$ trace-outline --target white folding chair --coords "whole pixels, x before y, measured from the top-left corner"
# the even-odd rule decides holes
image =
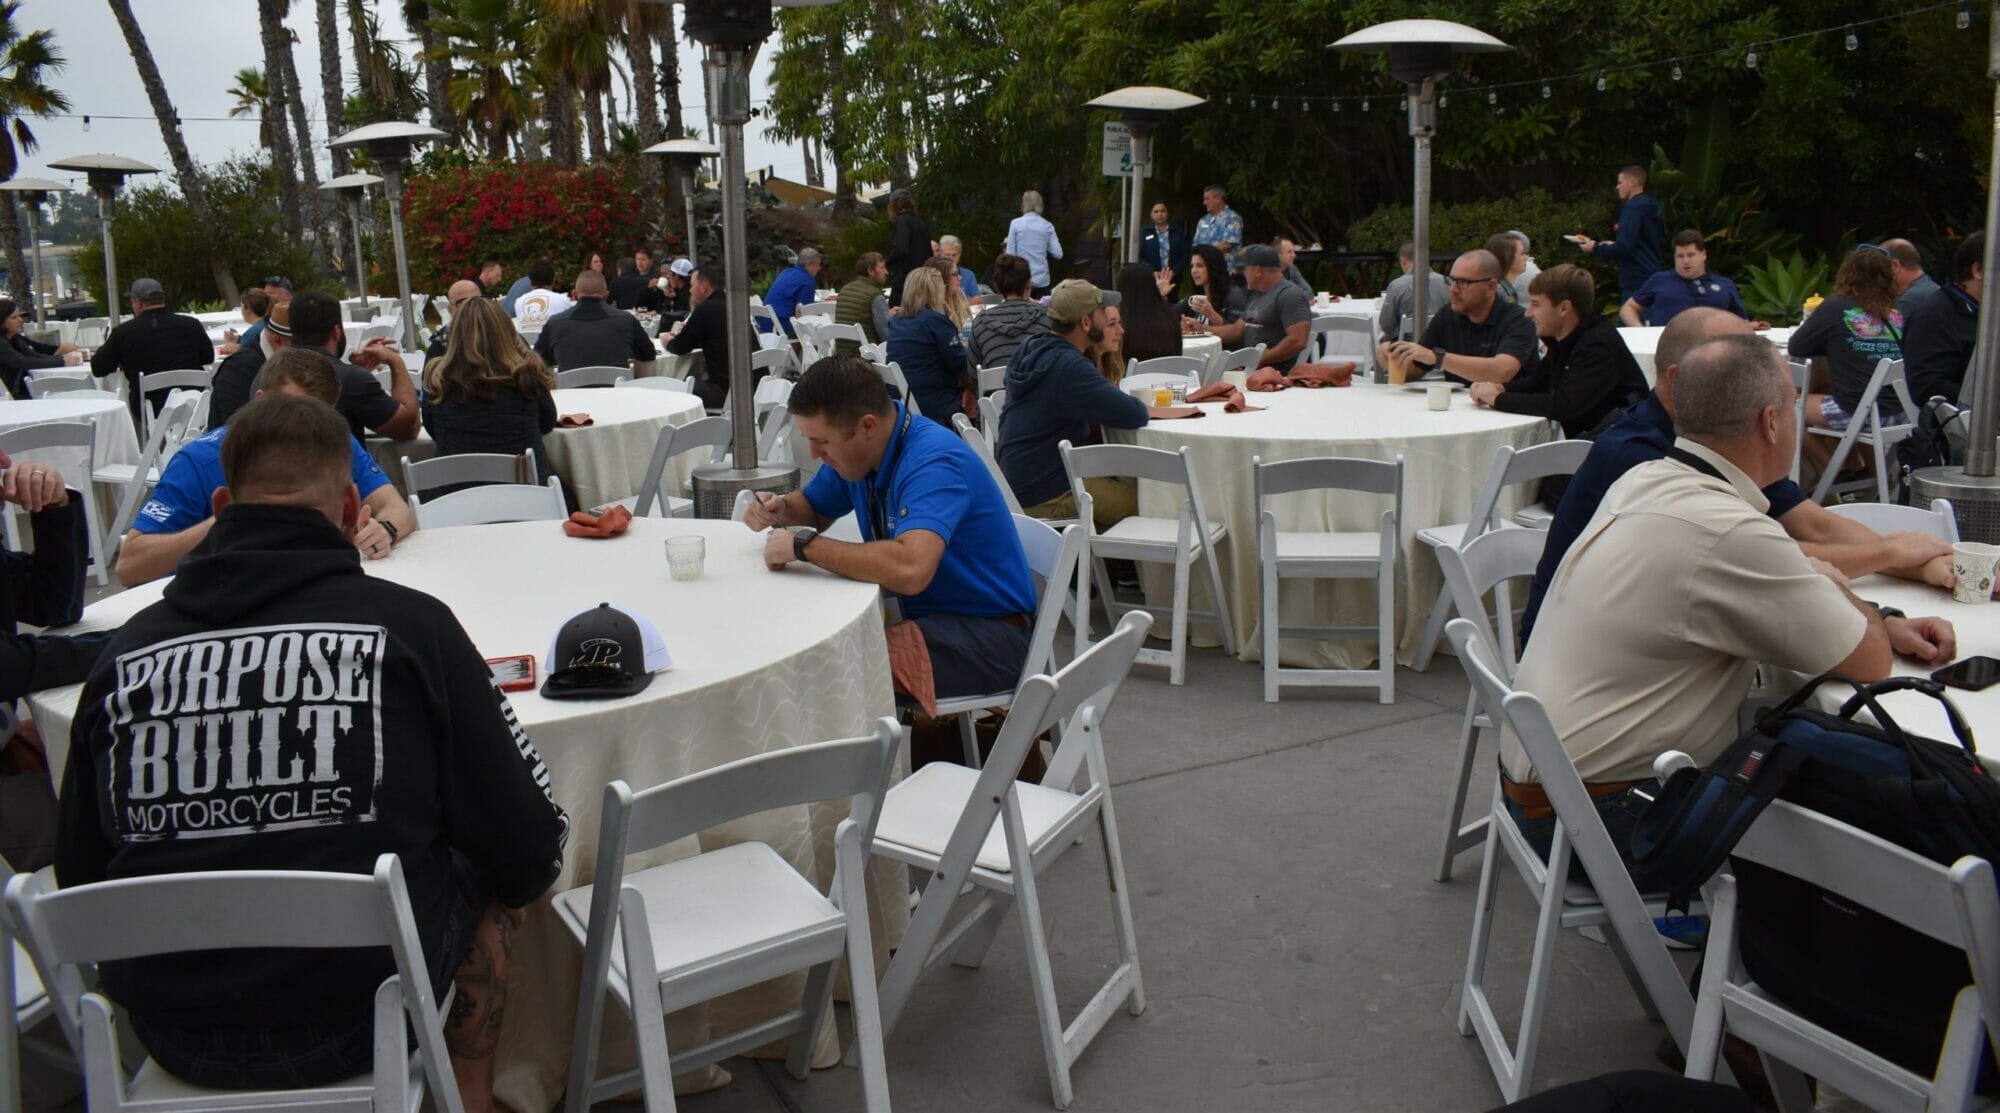
[[[96,380],[90,378],[37,376],[31,373],[25,383],[30,398],[37,399],[78,392],[87,392],[116,397],[112,392],[100,389]]]
[[[901,946],[886,971],[880,990],[883,1031],[892,1031],[920,977],[947,954],[960,966],[979,966],[1009,906],[1018,902],[1030,978],[1056,1109],[1066,1109],[1074,1096],[1069,1069],[1121,1005],[1136,1017],[1146,1007],[1138,953],[1101,732],[1105,717],[1145,638],[1149,616],[1128,614],[1112,634],[1054,675],[1035,675],[1020,685],[985,768],[979,770],[943,762],[930,763],[888,791],[872,851],[930,876]],[[1095,823],[1102,840],[1120,961],[1067,1028],[1060,1016],[1040,904],[1040,878]],[[1060,727],[1060,740],[1040,785],[1015,780],[1030,746],[1047,731]],[[951,908],[968,886],[980,893],[979,903],[947,929]]]
[[[108,317],[83,318],[76,323],[74,343],[79,347],[93,349],[101,347],[108,334],[110,325]]]
[[[705,417],[683,426],[668,425],[661,429],[643,481],[638,493],[629,498],[616,500],[614,504],[625,506],[637,517],[645,517],[652,513],[656,501],[664,510],[666,517],[695,518],[695,505],[692,500],[669,494],[663,487],[668,461],[685,453],[708,449],[710,462],[720,461],[730,449],[733,432],[729,421],[720,417]]]
[[[821,466],[819,461],[813,457],[810,443],[796,421],[796,419],[788,420],[785,434],[790,463],[799,470],[801,487],[815,475]]]
[[[795,316],[817,316],[831,319],[836,313],[837,303],[832,301],[815,301],[797,305],[795,312]]]
[[[1342,315],[1315,317],[1310,321],[1308,343],[1300,360],[1308,362],[1354,361],[1357,365],[1356,374],[1365,378],[1374,372],[1374,324],[1367,318]]]
[[[20,464],[37,457],[60,473],[67,487],[78,492],[87,527],[89,570],[100,586],[108,584],[109,559],[106,553],[96,488],[95,427],[90,421],[47,422],[0,431],[0,450]],[[28,547],[19,540],[18,508],[9,502],[4,505],[6,530],[11,548],[18,552]]]
[[[767,379],[788,379],[796,377],[800,367],[790,347],[777,348],[763,349],[753,353],[751,357],[751,367],[754,379],[758,371],[766,372]]]
[[[1278,702],[1281,686],[1375,686],[1381,704],[1394,702],[1395,645],[1395,583],[1401,514],[1403,461],[1400,453],[1394,462],[1341,458],[1307,458],[1266,463],[1253,454],[1254,506],[1259,526],[1257,552],[1260,592],[1260,624],[1264,701]],[[1287,579],[1346,579],[1371,578],[1377,582],[1377,609],[1375,626],[1301,627],[1281,624],[1280,581]],[[1390,507],[1381,511],[1376,530],[1280,531],[1278,516],[1268,501],[1287,494],[1335,490],[1388,497]],[[1374,669],[1303,669],[1282,667],[1279,660],[1282,637],[1327,639],[1365,637],[1374,635],[1379,655]]]
[[[0,959],[0,1001],[11,1003],[0,1011],[0,1113],[21,1113],[24,1099],[21,1087],[23,1053],[29,1053],[69,1073],[76,1073],[77,1065],[69,1048],[21,1039],[53,1014],[53,1003],[27,950],[16,940],[10,917],[0,908],[0,949],[12,957]],[[4,721],[4,736],[10,738],[17,727],[11,712],[0,711],[0,721]],[[10,864],[0,857],[0,886],[15,875]],[[53,888],[52,872],[45,869],[41,883]]]
[[[565,1110],[578,1113],[641,1084],[647,1110],[673,1110],[673,1076],[791,1035],[786,1068],[795,1079],[807,1077],[813,1044],[829,1011],[837,962],[847,957],[865,1109],[885,1113],[890,1110],[865,887],[867,855],[901,738],[901,727],[885,717],[870,736],[775,750],[636,792],[621,779],[606,786],[592,884],[564,892],[553,900],[559,918],[584,951]],[[765,842],[742,842],[628,873],[627,858],[768,809],[836,802],[849,808],[835,835],[835,874],[827,896]],[[810,971],[799,1007],[701,1045],[669,1053],[664,1014],[796,971]],[[596,1076],[601,1019],[608,996],[631,1018],[640,1067],[602,1079]]]
[[[1503,529],[1486,532],[1460,548],[1440,547],[1435,551],[1457,614],[1475,623],[1489,653],[1510,683],[1519,663],[1510,603],[1510,581],[1534,576],[1544,547],[1544,537],[1536,531]],[[1481,732],[1498,730],[1497,710],[1481,706],[1476,685],[1468,684],[1467,700],[1444,821],[1436,880],[1449,881],[1457,855],[1484,842],[1488,815],[1484,812],[1467,824],[1463,817]],[[1496,611],[1505,618],[1496,623],[1486,610],[1485,597],[1491,591],[1496,597]]]
[[[980,367],[977,372],[977,391],[982,398],[995,391],[1003,390],[1006,384],[1007,364],[996,364]]]
[[[844,340],[859,346],[867,344],[867,338],[864,332],[858,325],[833,323],[829,316],[826,323],[820,325],[817,331],[817,345],[822,357],[837,353],[837,343]]]
[[[1202,373],[1200,385],[1206,386],[1222,380],[1227,372],[1240,370],[1247,374],[1255,372],[1259,368],[1266,345],[1260,344],[1251,347],[1224,352],[1219,355],[1211,366]]]
[[[1869,446],[1873,454],[1875,475],[1872,482],[1879,502],[1891,502],[1887,449],[1914,434],[1917,409],[1907,389],[1904,361],[1885,359],[1880,360],[1855,409],[1853,417],[1845,431],[1808,426],[1809,434],[1838,439],[1838,443],[1813,492],[1814,501],[1824,503],[1831,493],[1868,487],[1871,481],[1859,480],[1843,484],[1836,483],[1841,468],[1857,443]],[[1885,388],[1893,395],[1892,403],[1902,411],[1892,421],[1885,421],[1881,407]]]
[[[887,384],[899,390],[901,400],[906,403],[910,412],[921,416],[921,410],[899,365],[894,362],[878,362],[870,364]]]
[[[140,374],[138,388],[142,400],[149,400],[156,391],[175,389],[206,391],[212,386],[212,371],[199,369],[187,369]],[[155,414],[149,401],[142,401],[141,409],[146,427],[142,432],[150,433]]]
[[[1092,565],[1108,618],[1115,621],[1124,613],[1137,610],[1159,617],[1159,608],[1118,599],[1104,563],[1107,558],[1173,564],[1173,603],[1167,615],[1171,624],[1171,650],[1141,650],[1139,663],[1168,667],[1172,685],[1183,684],[1188,620],[1197,618],[1217,625],[1226,655],[1235,656],[1234,632],[1222,583],[1216,546],[1226,537],[1227,525],[1209,523],[1184,447],[1177,452],[1126,445],[1072,446],[1066,439],[1058,444],[1078,507],[1079,522],[1086,528],[1086,553]],[[1130,516],[1100,534],[1094,525],[1092,501],[1083,481],[1096,476],[1141,479],[1183,488],[1186,494],[1175,517]],[[1189,614],[1192,563],[1204,561],[1215,611]],[[1077,640],[1079,651],[1088,641],[1087,631],[1079,626]]]
[[[760,335],[776,335],[782,343],[785,333],[777,318],[775,311],[760,302],[754,302],[749,309],[749,316],[752,327],[758,330]],[[768,325],[769,331],[765,330],[764,325],[759,325],[760,321]]]
[[[427,500],[412,492],[408,502],[422,529],[532,521],[565,521],[569,515],[559,479],[552,477],[543,485],[513,483],[484,485],[457,491]]]
[[[1023,509],[1000,467],[985,434],[973,426],[971,420],[962,413],[956,413],[951,416],[954,427],[972,450],[981,460],[1001,492],[1011,513],[1018,515],[1022,513]]]
[[[683,393],[693,393],[693,383],[689,380],[661,375],[636,378],[619,378],[613,383],[613,387],[649,389]]]
[[[1727,871],[1711,882],[1711,920],[1685,1071],[1687,1078],[1712,1079],[1724,1030],[1758,1048],[1778,1107],[1786,1113],[1806,1113],[1814,1108],[1808,1075],[1870,1109],[1901,1112],[1992,1109],[1992,1099],[1975,1094],[1983,1052],[2000,1050],[2000,900],[1991,863],[1968,854],[1946,867],[1845,823],[1782,800],[1770,802],[1735,846],[1731,856],[1822,887],[1839,906],[1864,908],[1966,953],[1968,981],[1955,998],[1935,1072],[1925,1077],[1802,1016],[1761,987],[1745,972],[1738,946],[1741,925],[1737,878]],[[1877,956],[1855,953],[1854,962],[1867,963]],[[1678,752],[1666,758],[1691,763]]]
[[[1496,517],[1499,496],[1506,488],[1551,476],[1574,474],[1588,454],[1593,442],[1581,440],[1560,440],[1523,449],[1502,445],[1497,451],[1483,487],[1476,496],[1466,523],[1429,527],[1416,532],[1417,540],[1434,551],[1444,546],[1459,547],[1492,528],[1519,528]],[[1425,672],[1434,653],[1445,622],[1450,616],[1452,600],[1447,586],[1441,585],[1419,640],[1412,669]]]
[[[1948,499],[1933,499],[1928,509],[1891,503],[1837,503],[1826,507],[1830,513],[1858,522],[1879,534],[1910,532],[1929,534],[1954,545],[1960,539],[1954,508]]]
[[[1448,624],[1448,634],[1483,707],[1494,708],[1523,747],[1552,806],[1556,822],[1547,860],[1531,846],[1507,809],[1498,776],[1494,777],[1491,809],[1458,1018],[1460,1035],[1477,1035],[1505,1102],[1518,1101],[1530,1088],[1546,1010],[1557,937],[1561,930],[1597,926],[1626,974],[1648,1019],[1664,1020],[1671,1036],[1682,1049],[1687,1049],[1695,1004],[1653,923],[1665,910],[1665,899],[1642,900],[1541,701],[1532,694],[1511,689],[1474,623],[1461,617]],[[1485,986],[1502,850],[1537,900],[1536,926],[1517,1041],[1510,1047]],[[1589,882],[1570,880],[1572,855],[1582,866]]]
[[[157,483],[168,460],[190,437],[190,428],[201,397],[193,391],[175,391],[170,394],[146,437],[140,459],[134,464],[98,463],[91,476],[95,482],[122,488],[116,512],[104,535],[102,550],[108,562],[117,553],[143,502],[146,492]]]
[[[444,487],[465,484],[540,484],[541,474],[535,452],[531,447],[520,454],[470,453],[444,455],[418,462],[405,455],[400,459],[407,494],[414,497]]]
[[[980,414],[980,427],[986,438],[990,449],[997,452],[999,442],[1002,414],[1004,413],[1008,392],[1004,389],[980,396],[978,406]]]
[[[1202,383],[1208,362],[1200,357],[1176,355],[1129,362],[1126,376],[1121,382],[1121,386],[1137,375],[1167,374],[1179,376],[1189,381],[1191,390]]]
[[[388,853],[378,857],[372,876],[306,871],[217,871],[142,877],[57,889],[46,875],[16,875],[6,887],[6,907],[55,1003],[55,1014],[83,1065],[88,1107],[96,1112],[192,1113],[196,1111],[269,1109],[415,1113],[426,1098],[444,1113],[462,1113],[463,1108],[444,1043],[440,1017],[399,861]],[[128,1073],[111,1003],[95,989],[95,963],[151,956],[262,947],[315,948],[387,947],[396,970],[374,993],[375,1061],[370,1074],[311,1089],[259,1092],[206,1090],[173,1077],[152,1062],[136,1055],[137,1069]],[[417,1052],[408,1050],[409,1031],[415,1032]]]
[[[431,305],[439,318],[441,325],[449,325],[453,315],[450,301],[447,296],[440,295],[431,298]]]
[[[1118,388],[1126,393],[1138,396],[1150,404],[1153,392],[1161,387],[1183,387],[1189,394],[1200,388],[1198,379],[1189,377],[1176,372],[1128,374],[1118,382]]]
[[[1796,483],[1801,479],[1803,447],[1807,440],[1805,407],[1808,403],[1812,370],[1811,360],[1788,360],[1787,365],[1795,391],[1793,410],[1795,427],[1795,449],[1789,477]]]
[[[615,386],[621,378],[629,378],[633,373],[629,366],[588,366],[555,373],[556,389],[566,389]]]

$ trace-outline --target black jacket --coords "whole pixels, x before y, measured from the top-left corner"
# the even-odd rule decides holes
[[[1903,346],[1906,363],[1906,375],[1912,399],[1919,407],[1935,395],[1958,401],[1977,337],[1978,301],[1953,282],[1918,304],[1908,318]]]
[[[634,361],[650,361],[657,357],[657,349],[633,314],[607,305],[603,298],[588,297],[582,299],[572,308],[556,315],[545,324],[535,343],[535,350],[545,363],[558,370],[571,370],[584,367],[625,366]]]
[[[651,283],[659,274],[642,274],[635,271],[619,275],[609,282],[609,300],[618,308],[630,310],[638,309],[663,310],[668,299]]]
[[[84,573],[88,550],[86,519],[77,500],[84,497],[72,490],[69,504],[29,515],[35,542],[33,554],[0,550],[0,620],[6,637],[0,639],[0,701],[11,701],[32,691],[82,682],[111,636],[108,632],[68,637],[17,633],[17,622],[51,628],[78,621],[85,603]]]
[[[1567,338],[1550,343],[1548,352],[1528,369],[1517,375],[1494,401],[1496,411],[1550,417],[1562,426],[1566,436],[1574,437],[1590,431],[1613,410],[1645,396],[1649,389],[1640,368],[1609,317],[1587,316]]]
[[[34,341],[21,333],[0,343],[0,379],[12,397],[22,400],[29,397],[25,382],[27,371],[65,366],[63,358],[54,354],[57,347]]]
[[[363,572],[355,548],[320,512],[303,508],[237,503],[224,509],[158,602],[131,618],[94,669],[79,705],[60,802],[55,868],[62,886],[172,872],[269,868],[368,874],[382,852],[400,855],[421,941],[441,946],[457,892],[453,867],[473,870],[488,896],[514,907],[543,894],[559,872],[568,819],[549,796],[549,775],[477,651],[445,603]],[[366,1021],[378,984],[395,970],[385,949],[318,951],[274,949],[144,958],[103,964],[102,984],[112,998],[161,1028],[335,1025]]]
[[[558,416],[551,393],[539,390],[527,396],[510,389],[498,391],[492,399],[425,401],[422,414],[424,427],[434,440],[439,455],[494,453],[516,455],[528,449],[534,449],[544,480],[551,472],[542,436],[554,429]]]
[[[208,425],[212,428],[227,425],[235,412],[250,401],[254,395],[255,382],[266,360],[260,345],[254,340],[227,357],[219,364],[211,381],[211,395]]]
[[[125,320],[110,332],[103,345],[92,354],[90,365],[94,376],[105,377],[120,372],[127,378],[135,421],[139,418],[139,376],[163,371],[205,368],[215,361],[215,349],[205,327],[196,318],[155,307]],[[150,401],[156,410],[166,392],[156,391]]]

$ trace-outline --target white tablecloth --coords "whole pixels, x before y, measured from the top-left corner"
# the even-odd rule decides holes
[[[77,398],[73,393],[44,399],[0,400],[0,430],[57,422],[87,421],[94,426],[95,464],[135,464],[139,458],[139,448],[127,404],[121,400],[100,398]],[[33,454],[37,460],[60,471],[73,485],[84,473],[82,453],[59,450],[46,450]]]
[[[1643,326],[1639,327],[1621,326],[1618,331],[1631,351],[1650,385],[1655,381],[1654,357],[1663,327]],[[1775,327],[1759,333],[1782,351],[1794,330],[1792,327]]]
[[[534,654],[540,664],[559,625],[575,611],[606,601],[645,615],[659,627],[676,664],[637,696],[611,701],[550,701],[531,691],[510,694],[514,710],[550,767],[555,798],[571,817],[565,865],[554,891],[589,883],[593,876],[603,788],[615,778],[643,788],[757,753],[862,733],[894,707],[877,589],[801,565],[773,574],[761,562],[762,536],[736,523],[640,519],[624,537],[608,541],[569,539],[551,522],[419,531],[386,560],[364,564],[370,573],[431,593],[449,604],[484,656]],[[562,1099],[580,957],[545,899],[536,903],[516,941],[512,999],[498,1054],[498,1092],[511,1108],[544,1110]],[[833,835],[846,810],[816,805],[767,813],[702,836],[702,849],[753,839],[768,842],[824,889],[833,876]],[[908,924],[907,873],[900,867],[881,867],[870,876],[879,971]],[[732,1029],[792,1006],[804,982],[796,977],[757,987],[708,1006],[707,1020],[720,1029]],[[30,701],[60,784],[79,685],[37,693]],[[692,533],[707,538],[706,576],[696,583],[671,581],[664,558],[664,539]],[[157,583],[116,595],[88,609],[81,630],[114,626],[160,594]],[[629,1024],[620,1016],[606,1025],[607,1051],[629,1046]],[[830,1066],[837,1053],[830,1024],[823,1033],[815,1065]],[[685,1046],[700,1012],[691,1010],[668,1035]],[[649,858],[633,858],[634,868],[695,851],[691,841]]]
[[[1875,574],[1853,582],[1855,595],[1870,602],[1903,610],[1912,617],[1937,616],[1952,622],[1958,642],[1955,660],[1976,655],[2000,657],[2000,603],[1961,604],[1945,589]],[[1975,744],[1984,743],[1982,757],[1989,768],[2000,774],[2000,685],[1976,692],[1947,688],[1947,693],[1973,731]],[[1955,739],[1943,709],[1934,699],[1921,693],[1901,692],[1883,697],[1884,709],[1904,730],[1947,743]],[[1898,656],[1893,670],[1897,676],[1927,676],[1937,668]],[[1845,686],[1831,683],[1823,688],[1823,705],[1836,706],[1852,693]]]
[[[543,437],[551,468],[571,485],[579,507],[587,509],[638,493],[662,427],[688,425],[704,415],[699,397],[685,392],[631,388],[556,389],[553,393],[558,415],[589,414],[594,424],[578,429],[556,429]],[[426,431],[412,441],[396,441],[371,436],[367,446],[400,488],[402,479],[400,458],[406,455],[414,461],[433,458],[437,448]],[[669,493],[683,495],[691,469],[702,460],[697,456],[677,460],[662,481]]]
[[[1398,659],[1407,663],[1442,579],[1436,561],[1414,535],[1428,526],[1464,522],[1500,445],[1524,447],[1554,439],[1554,427],[1546,420],[1475,408],[1466,393],[1455,393],[1450,411],[1429,411],[1424,392],[1359,382],[1345,389],[1298,390],[1248,395],[1251,405],[1268,407],[1263,413],[1226,414],[1210,403],[1203,418],[1158,422],[1136,431],[1113,431],[1116,440],[1172,450],[1187,446],[1210,523],[1227,525],[1222,570],[1241,658],[1260,660],[1252,455],[1267,461],[1329,456],[1392,460],[1400,452],[1405,458],[1403,537],[1404,564],[1399,587]],[[1288,626],[1357,626],[1374,624],[1374,588],[1371,581],[1289,581],[1281,587],[1280,613]],[[1282,531],[1373,530],[1390,501],[1384,497],[1340,492],[1286,496],[1272,502]],[[1285,639],[1281,644],[1283,664],[1319,668],[1364,666],[1376,656],[1373,644]],[[1140,511],[1148,516],[1177,514],[1179,492],[1153,483],[1140,483]],[[1197,568],[1191,608],[1198,611],[1210,607],[1205,577]],[[1525,500],[1518,488],[1502,493],[1501,514],[1510,516]],[[1190,627],[1205,644],[1216,644],[1208,626]]]

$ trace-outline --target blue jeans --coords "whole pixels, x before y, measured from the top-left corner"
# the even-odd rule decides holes
[[[1640,816],[1648,803],[1647,798],[1634,794],[1641,790],[1648,796],[1657,795],[1660,787],[1658,781],[1646,781],[1622,791],[1596,797],[1592,800],[1613,845],[1641,894],[1663,890],[1665,885],[1649,871],[1632,863],[1631,840]],[[1532,820],[1522,818],[1522,807],[1511,799],[1505,799],[1506,807],[1530,845],[1546,860],[1550,852],[1556,820],[1553,816]],[[1588,878],[1580,860],[1572,854],[1569,879],[1588,883]]]

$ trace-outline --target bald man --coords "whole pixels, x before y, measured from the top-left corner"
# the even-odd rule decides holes
[[[1882,241],[1880,247],[1889,257],[1897,292],[1897,307],[1907,319],[1917,307],[1938,293],[1940,286],[1925,270],[1921,253],[1909,240],[1898,238]]]
[[[452,283],[447,292],[447,300],[451,313],[455,316],[459,306],[469,299],[484,296],[484,290],[479,282],[469,279],[462,279]],[[426,361],[444,356],[448,346],[449,321],[445,321],[433,334],[430,342],[426,349]]]
[[[1477,382],[1504,384],[1535,368],[1539,356],[1535,325],[1522,308],[1500,297],[1497,289],[1504,273],[1499,259],[1482,248],[1459,255],[1448,276],[1450,308],[1433,316],[1420,341],[1393,341],[1378,346],[1378,361],[1386,366],[1392,360],[1405,362],[1419,374],[1442,370],[1445,379],[1463,384]]]
[[[1544,596],[1565,554],[1591,521],[1611,484],[1640,464],[1664,458],[1675,437],[1673,389],[1679,362],[1689,350],[1716,336],[1753,333],[1753,324],[1734,314],[1711,306],[1685,309],[1663,330],[1655,353],[1656,381],[1653,392],[1626,412],[1625,416],[1597,438],[1585,461],[1566,488],[1551,524],[1523,616],[1524,639],[1533,628]],[[1928,534],[1904,533],[1881,535],[1810,500],[1796,482],[1784,477],[1763,488],[1769,515],[1811,556],[1834,566],[1851,579],[1876,572],[1948,588],[1954,582],[1950,545]]]
[[[603,366],[624,367],[658,358],[655,346],[633,315],[607,302],[608,285],[602,273],[588,268],[577,275],[573,291],[575,306],[552,317],[542,330],[534,348],[544,361],[560,371]]]

